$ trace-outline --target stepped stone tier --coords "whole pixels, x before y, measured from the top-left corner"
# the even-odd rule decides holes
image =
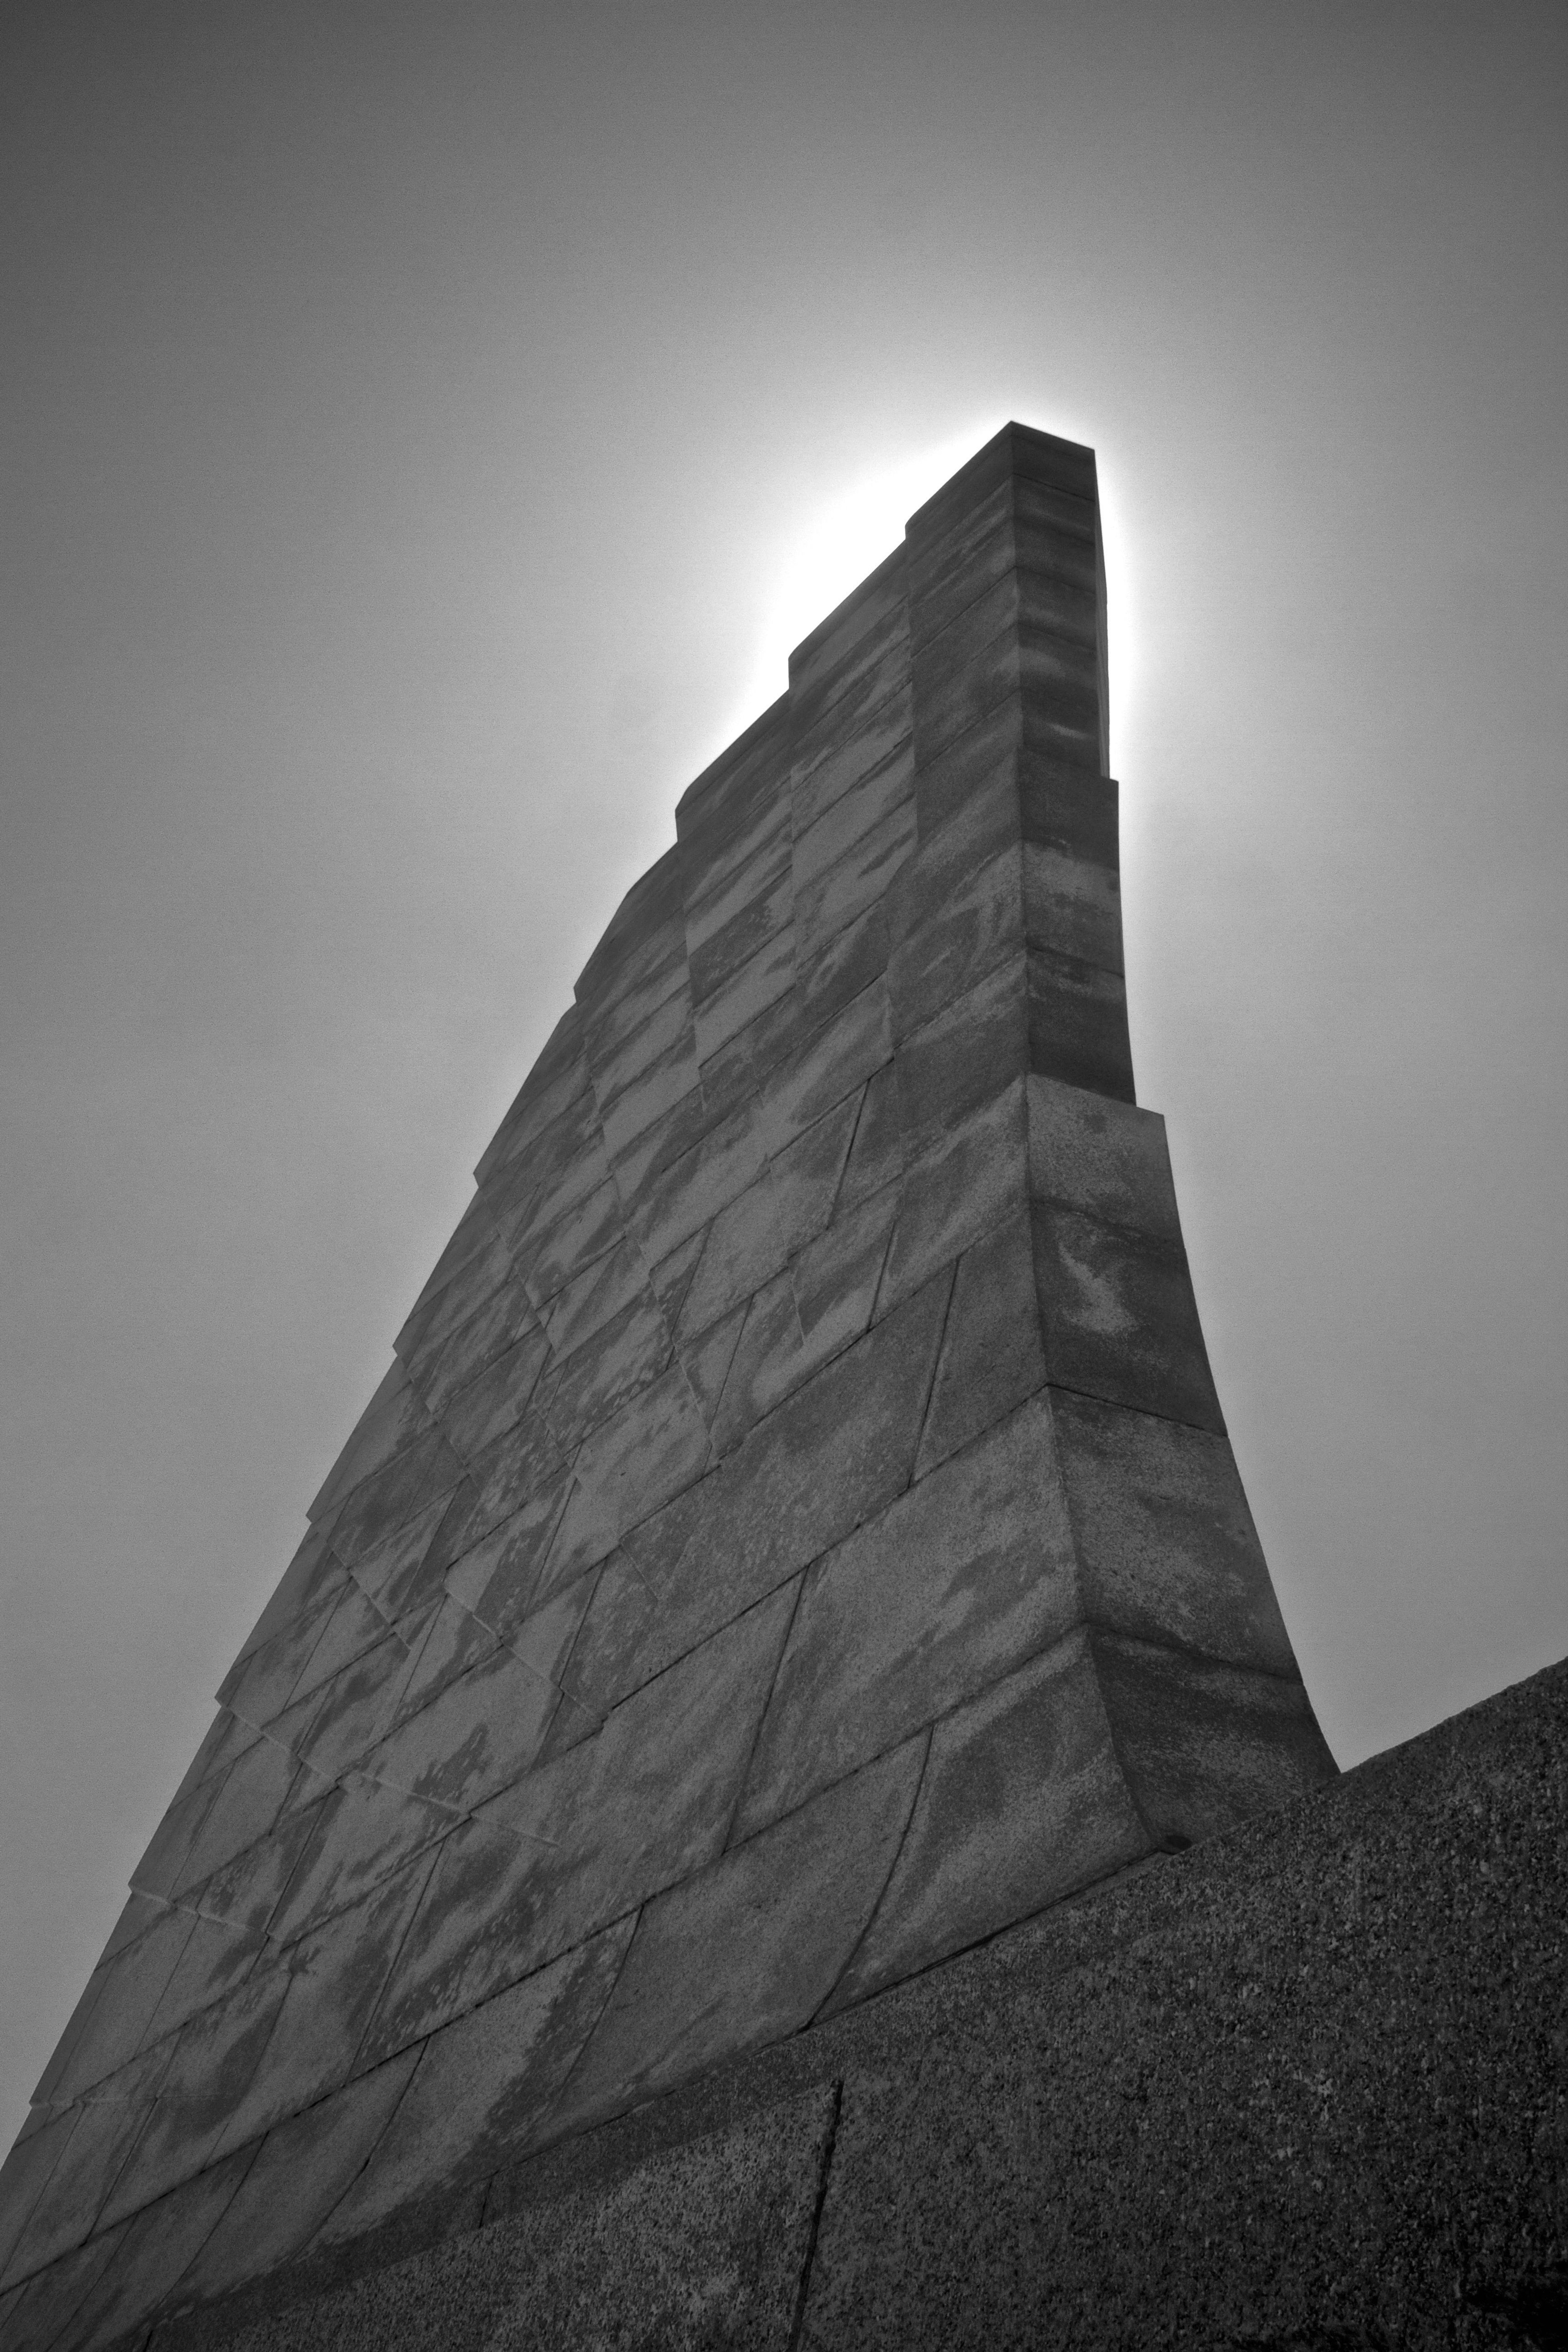
[[[132,1877],[131,1897],[48,2068],[0,2182],[0,2336],[27,2352],[89,2352],[294,2260],[366,2239],[406,2211],[840,2011],[1081,1891],[1308,1791],[1334,1773],[1297,1670],[1225,1432],[1188,1279],[1161,1119],[1134,1103],[1119,921],[1116,788],[1107,774],[1105,600],[1092,452],[1012,425],[910,520],[903,543],[794,654],[787,691],[683,796],[674,845],[626,896],[477,1172],[476,1196],[396,1339],[395,1361],[310,1511],[310,1531],[218,1693],[218,1715]]]

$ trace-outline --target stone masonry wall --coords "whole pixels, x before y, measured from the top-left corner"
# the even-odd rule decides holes
[[[1331,1776],[1242,1495],[1201,1342],[1159,1118],[1134,1106],[1119,933],[1115,788],[1105,774],[1104,603],[1092,453],[1010,426],[911,520],[903,545],[795,653],[788,692],[683,796],[674,846],[627,895],[477,1173],[477,1195],[397,1339],[394,1364],[313,1506],[307,1538],[219,1692],[217,1718],[155,1835],[0,2180],[0,2311],[37,2352],[89,2352],[173,2294],[210,2299],[303,2251],[354,2242],[413,2205],[848,2007],[1012,1923]],[[47,2335],[37,2315],[88,2277],[101,2283]]]

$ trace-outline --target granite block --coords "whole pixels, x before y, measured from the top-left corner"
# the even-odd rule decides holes
[[[647,1282],[647,1270],[639,1251],[618,1232],[601,1248],[596,1244],[579,1269],[571,1273],[542,1307],[542,1326],[552,1354],[559,1360],[570,1354],[641,1297]]]
[[[509,1632],[531,1605],[542,1568],[574,1484],[570,1472],[563,1471],[541,1486],[522,1506],[458,1554],[446,1572],[446,1591],[460,1611],[472,1613],[501,1637]],[[445,1658],[460,1654],[461,1641],[455,1619],[446,1612],[430,1631],[436,1642],[428,1668],[422,1661],[401,1704],[411,1706],[416,1688],[431,1685],[435,1668],[443,1681]]]
[[[791,748],[794,776],[808,774],[824,753],[873,726],[890,700],[909,700],[909,647],[902,614],[892,614],[879,627],[867,633],[841,674],[839,685],[831,700],[816,708],[804,704],[792,714]]]
[[[900,1204],[900,1186],[896,1182],[838,1213],[826,1231],[795,1255],[790,1265],[790,1277],[801,1335],[807,1357],[822,1360],[860,1336],[869,1324],[890,1239]]]
[[[1030,484],[1083,502],[1084,528],[1096,530],[1097,501],[1095,455],[1092,449],[1016,423],[1009,423],[915,513],[907,525],[906,538],[912,574],[922,554],[1005,481]]]
[[[876,1311],[879,1317],[892,1310],[1024,1202],[1026,1191],[1026,1147],[1023,1084],[1020,1079],[942,1139],[905,1171],[901,1204]]]
[[[221,1700],[216,1717],[174,1795],[176,1801],[204,1780],[233,1763],[241,1750],[249,1746],[254,1736],[252,1727],[240,1720]],[[104,1955],[114,1948],[116,1934],[121,1941],[132,1939],[128,1928],[117,1927]],[[132,1896],[131,1904],[144,1902],[146,1898]]]
[[[587,1033],[595,1005],[641,987],[668,954],[669,929],[679,925],[681,903],[681,870],[678,849],[673,845],[629,887],[579,976],[574,992]]]
[[[771,1162],[772,1189],[775,1220],[787,1254],[797,1250],[825,1229],[832,1214],[860,1115],[860,1100],[851,1094],[775,1153]]]
[[[714,1124],[744,1108],[768,1083],[772,1073],[795,1048],[804,1034],[799,1016],[800,961],[797,955],[797,982],[788,995],[778,998],[700,1066],[702,1098]]]
[[[1121,974],[1101,970],[1065,956],[1033,948],[1027,950],[1029,1069],[1034,1073],[1132,1103],[1134,1089],[1126,1013],[1125,984]]]
[[[359,1779],[335,1790],[318,1808],[311,1835],[271,1927],[271,1939],[283,1947],[356,1900],[448,1832],[456,1817],[450,1811],[374,1780]]]
[[[444,1286],[427,1297],[406,1317],[394,1341],[398,1363],[411,1355],[437,1345],[465,1321],[508,1277],[510,1244],[504,1228],[503,1215],[495,1214],[491,1196],[487,1192],[484,1209],[495,1226],[490,1238]],[[530,1178],[530,1190],[539,1179]],[[503,1202],[509,1195],[510,1187],[501,1196]]]
[[[1015,520],[1017,488],[1011,479],[999,482],[987,496],[953,519],[948,528],[923,539],[911,549],[909,576],[910,644],[915,650],[921,650],[959,615],[1009,575],[1016,563]]]
[[[327,1685],[309,1730],[298,1747],[298,1759],[323,1781],[334,1781],[361,1763],[389,1725],[405,1686],[411,1661],[408,1647],[395,1634],[391,1634]]]
[[[798,951],[816,953],[819,946],[845,928],[881,898],[915,845],[916,821],[912,796],[897,800],[883,817],[861,835],[830,868],[797,887],[795,921]]]
[[[1025,712],[1016,772],[1024,838],[1030,845],[1115,871],[1119,869],[1119,789],[1115,782],[1084,760],[1056,757],[1048,740],[1038,737],[1030,713]]]
[[[443,1432],[465,1462],[470,1465],[493,1439],[513,1425],[528,1404],[552,1347],[542,1329],[535,1326],[477,1374],[474,1380],[437,1407]]]
[[[669,1165],[649,1174],[640,1187],[626,1220],[648,1264],[657,1264],[748,1188],[760,1173],[763,1156],[749,1102],[743,1102]]]
[[[613,1166],[656,1124],[679,1107],[698,1086],[699,1030],[693,1022],[689,998],[679,999],[680,1021],[678,1032],[658,1058],[642,1063],[613,1095],[606,1088],[597,1094],[605,1150]]]
[[[13,2146],[0,2168],[0,2283],[7,2283],[18,2273],[15,2260],[16,2248],[79,2119],[79,2111],[67,2107],[48,2116],[28,2137]]]
[[[116,2262],[130,2225],[123,2223],[95,2237],[31,2281],[5,2315],[5,2352],[59,2352],[72,2322],[95,2284]]]
[[[575,1462],[575,1481],[549,1554],[536,1598],[543,1601],[579,1570],[607,1555],[622,1530],[651,1515],[703,1472],[710,1459],[709,1430],[679,1364],[630,1398],[585,1440]]]
[[[959,861],[942,855],[970,828],[955,823],[945,828],[928,851],[924,846],[907,870],[910,888],[905,925],[889,960],[889,989],[895,1034],[900,1041],[942,1014],[1007,960],[1021,960],[1024,944],[1023,855],[1016,838],[983,858],[964,857],[961,873],[952,870]],[[989,808],[976,814],[989,818]]]
[[[439,1591],[445,1555],[438,1540],[458,1496],[466,1491],[461,1485],[451,1496],[441,1494],[390,1537],[354,1562],[353,1581],[370,1606],[369,1612],[346,1608],[342,1623],[334,1623],[331,1643],[324,1643],[319,1660],[313,1653],[300,1679],[302,1692],[318,1684],[323,1669],[341,1658],[345,1636],[371,1647],[388,1625],[397,1625],[412,1612],[428,1610]]]
[[[1120,884],[1116,867],[1091,862],[1061,849],[1026,843],[1023,860],[1025,917],[1028,945],[1058,953],[1119,974],[1123,969]]]
[[[900,1123],[908,1156],[912,1160],[923,1154],[1026,1075],[1028,1045],[1026,976],[1020,958],[1000,963],[966,992],[899,1042],[896,1057]]]
[[[570,1586],[532,1607],[528,1569],[514,1580],[515,1554],[497,1567],[471,1605],[475,1621],[492,1631],[532,1671],[554,1681],[562,1662],[575,1635],[586,1595],[581,1586]]]
[[[355,2069],[355,2056],[436,1863],[435,1853],[426,1853],[392,1876],[369,1895],[299,1941],[289,1954],[287,1990],[276,2022],[249,2084],[229,2111],[216,2146],[218,2158],[245,2147],[333,2092]]]
[[[296,1758],[273,1740],[261,1736],[254,1740],[225,1775],[202,1823],[168,1889],[175,1900],[266,1834],[279,1816],[296,1769]]]
[[[879,979],[776,1066],[758,1111],[758,1128],[770,1154],[783,1149],[862,1084],[891,1056],[892,1045],[886,985]]]
[[[913,656],[912,674],[915,700],[915,747],[918,768],[922,772],[962,739],[994,718],[1004,705],[1021,701],[1024,686],[1021,650],[1016,625],[1010,621],[975,655],[957,665],[940,638],[934,655],[922,651]]]
[[[683,1301],[678,1335],[683,1346],[783,1270],[788,1252],[778,1189],[766,1164],[754,1183],[716,1216],[707,1230],[706,1243]]]
[[[795,977],[795,956],[794,927],[784,927],[767,939],[744,963],[727,976],[696,1009],[696,1053],[704,1065],[770,1006],[791,994]]]
[[[777,807],[779,781],[787,766],[788,701],[782,696],[684,792],[676,805],[675,819],[683,888],[695,874],[715,877],[742,862],[759,818],[770,817]]]
[[[552,1476],[588,1434],[668,1369],[674,1343],[658,1303],[645,1277],[631,1299],[569,1356],[552,1364],[541,1382],[538,1414],[531,1416],[493,1448],[485,1492],[487,1518],[509,1512]],[[519,1444],[530,1422],[538,1427],[541,1444]]]
[[[142,2045],[148,2027],[174,1976],[196,1923],[189,1912],[170,1908],[149,1932],[104,1967],[99,1997],[70,2059],[58,2079],[52,2096],[70,2101],[128,2063]]]
[[[690,988],[694,1005],[710,999],[762,949],[792,923],[794,897],[788,857],[781,854],[762,888],[732,911],[721,902],[721,919],[712,919],[721,908],[688,908],[687,934],[690,950]]]
[[[179,2306],[181,2282],[227,2210],[257,2152],[250,2147],[184,2184],[132,2220],[111,2263],[100,2272],[58,2342],[58,2352],[84,2352],[87,2346],[114,2343],[162,2310]]]
[[[487,1247],[490,1238],[485,1210],[476,1197],[468,1202],[455,1230],[418,1295],[416,1308],[439,1295],[471,1261]]]
[[[711,881],[695,860],[688,868],[685,905],[686,947],[694,993],[707,992],[707,961],[716,950],[719,962],[727,968],[733,961],[741,961],[787,918],[791,901],[788,812],[774,803],[771,826],[755,836],[752,856]],[[735,926],[735,941],[746,940],[743,953],[736,959],[731,946],[718,946]]]
[[[535,1769],[480,1811],[447,1842],[363,2053],[366,2061],[396,2049],[544,1965],[711,1858],[722,1845],[739,1780],[777,1659],[794,1595],[787,1590],[763,1601],[614,1707],[596,1734]]]
[[[202,2302],[286,2263],[319,2230],[363,2166],[408,2084],[421,2052],[413,2048],[361,2076],[269,2132],[210,2237],[181,2279],[181,2301]]]
[[[219,1686],[218,1699],[252,1735],[289,1706],[315,1648],[352,1585],[347,1570],[331,1557],[331,1576],[321,1579],[319,1597],[305,1610],[242,1657]],[[209,1801],[215,1791],[210,1785],[206,1791]]]
[[[151,2204],[181,2183],[193,2180],[213,2163],[227,2117],[245,2094],[261,2060],[288,1987],[287,1968],[276,1963],[255,1970],[234,1992],[193,2018],[180,2029],[148,2119],[106,2200],[101,2218],[105,2227]]]
[[[689,1019],[688,950],[683,921],[672,918],[647,942],[643,972],[637,982],[595,1001],[584,1007],[583,1051],[600,1108],[641,1067],[658,1058],[680,1034]]]
[[[790,1010],[794,1026],[788,1044],[809,1039],[885,971],[890,950],[886,908],[879,900],[826,940],[816,942],[809,958],[797,957],[796,977]]]
[[[1026,715],[1016,694],[1009,693],[973,724],[937,748],[922,740],[917,747],[916,805],[921,845],[930,844],[945,826],[963,815],[978,803],[993,804],[1016,791],[1023,812],[1021,765],[1026,732]]]
[[[310,1650],[287,1706],[271,1715],[265,1730],[286,1744],[298,1744],[319,1696],[332,1680],[387,1638],[387,1618],[372,1602],[355,1580],[345,1579],[318,1640]],[[422,1512],[405,1526],[416,1554],[427,1540],[426,1516]],[[384,1562],[381,1546],[365,1554],[363,1563],[374,1579]]]
[[[715,1474],[674,1506],[664,1522],[637,1532],[634,1547],[638,1564],[663,1589],[664,1573],[654,1564],[661,1554],[687,1557],[705,1580],[720,1578],[736,1594],[764,1592],[805,1564],[902,1490],[908,1483],[946,1306],[948,1283],[939,1278],[826,1365],[752,1429]]]
[[[310,1507],[308,1515],[313,1523],[329,1517],[332,1507],[374,1471],[384,1466],[428,1426],[421,1401],[409,1383],[402,1366],[395,1356]]]
[[[438,1417],[454,1396],[472,1384],[486,1370],[537,1328],[531,1299],[521,1279],[513,1278],[501,1283],[469,1318],[439,1343],[432,1354],[409,1364],[410,1375],[419,1388],[428,1410]]]
[[[752,1302],[747,1299],[735,1307],[695,1339],[680,1346],[681,1361],[698,1406],[709,1428],[710,1444],[723,1391],[732,1366],[738,1343]]]
[[[906,1161],[896,1070],[890,1058],[872,1072],[859,1096],[847,1098],[856,1114],[851,1144],[836,1206],[844,1212],[903,1175]]]
[[[1292,1802],[1337,1773],[1299,1678],[1220,1665],[1145,1642],[1096,1633],[1091,1644],[1121,1764],[1141,1815],[1156,1839],[1170,1847],[1190,1844],[1230,1828],[1237,1820]]]
[[[1052,1383],[1224,1434],[1224,1421],[1212,1379],[1185,1260],[1180,1245],[1103,1224],[1078,1211],[1037,1202],[1033,1213],[1035,1275],[1048,1376]]]
[[[574,1003],[567,1007],[475,1169],[475,1181],[482,1187],[557,1116],[587,1080],[581,1056],[580,1015]]]
[[[463,1475],[463,1463],[438,1431],[432,1428],[405,1447],[391,1462],[353,1489],[336,1511],[332,1532],[333,1549],[349,1567],[435,1499],[452,1489]]]
[[[707,1228],[700,1228],[652,1265],[648,1278],[668,1327],[674,1331],[679,1325],[684,1299],[706,1242]]]
[[[1031,1074],[1027,1088],[1030,1188],[1034,1198],[1081,1212],[1101,1223],[1179,1246],[1181,1231],[1163,1120],[1158,1114],[1058,1081]]]
[[[1070,1507],[1078,1533],[1085,1610],[1092,1622],[1107,1631],[1183,1648],[1206,1659],[1293,1677],[1296,1664],[1230,1450],[1224,1438],[1180,1423],[1056,1391],[1051,1402]]]
[[[518,1265],[536,1317],[547,1322],[545,1309],[563,1287],[622,1239],[625,1223],[622,1200],[600,1137],[595,1129],[594,1181],[547,1223],[542,1219],[518,1234]],[[552,1211],[558,1204],[552,1200],[548,1205]]]
[[[858,744],[847,748],[836,761],[796,777],[792,861],[796,895],[835,867],[866,833],[903,806],[913,795],[914,776],[908,698],[900,696],[879,715],[879,724],[868,730]],[[860,752],[864,764],[852,755]]]
[[[279,1584],[245,1640],[231,1675],[237,1674],[244,1660],[299,1616],[320,1603],[326,1589],[342,1577],[342,1569],[331,1552],[328,1533],[311,1527],[300,1544]]]
[[[1106,771],[1106,672],[1101,650],[1020,623],[1017,640],[1019,690],[1027,710],[1029,727],[1052,757]]]
[[[572,1381],[564,1389],[555,1367],[547,1370],[533,1407],[474,1460],[471,1498],[458,1528],[445,1521],[428,1563],[449,1575],[451,1563],[491,1531],[512,1519],[532,1500],[549,1496],[563,1470],[588,1416],[614,1410],[618,1380],[634,1380],[637,1370],[623,1351],[628,1334],[613,1327],[571,1360]],[[451,1553],[443,1567],[442,1546]]]
[[[776,2042],[802,2029],[827,1999],[851,1958],[881,1895],[910,1818],[926,1750],[921,1738],[868,1764],[792,1814],[731,1847],[717,1862],[646,1905],[609,2000],[551,2118],[552,2136],[578,2129],[704,2073],[741,2052]]]
[[[786,706],[791,714],[804,719],[818,717],[869,664],[879,660],[883,644],[902,633],[906,605],[906,550],[900,545],[792,650],[789,659],[790,689]]]
[[[1062,1638],[1080,1615],[1073,1544],[1046,1403],[1037,1399],[932,1473],[810,1568],[761,1730],[737,1819],[737,1834],[748,1835],[1012,1671],[1022,1661]]]
[[[1100,584],[1092,508],[1083,499],[1015,478],[999,483],[988,497],[954,520],[947,530],[922,542],[910,570],[911,643],[922,647],[963,612],[1011,574],[1044,574],[1067,580],[1094,599],[1091,626],[1099,632]]]
[[[365,2168],[319,2232],[320,2243],[341,2242],[388,2217],[437,2184],[482,2175],[521,2154],[539,2133],[543,2114],[601,2012],[629,1940],[636,1915],[623,1919],[436,2033],[426,2045],[414,2077]]]
[[[218,1782],[216,1778],[205,1781],[169,1806],[130,1878],[132,1890],[161,1900],[165,1900],[184,1856],[216,1794]]]
[[[826,853],[822,843],[807,847],[822,822],[846,801],[862,802],[868,785],[877,808],[867,810],[853,829],[861,832],[889,797],[905,797],[914,785],[910,751],[912,714],[906,673],[894,676],[885,698],[851,731],[834,727],[798,746],[790,788],[795,879],[831,862],[837,850]],[[840,828],[839,845],[844,845],[853,835]]]
[[[969,678],[984,667],[997,640],[1010,632],[1020,637],[1030,628],[1064,639],[1064,645],[1094,652],[1097,647],[1097,612],[1092,583],[1086,590],[1058,576],[1025,574],[1015,562],[999,571],[990,585],[976,598],[961,604],[945,626],[920,639],[912,656],[911,670],[915,697],[923,716],[954,678]]]
[[[827,2008],[840,2010],[1139,1860],[1152,1846],[1121,1772],[1088,1638],[1079,1630],[935,1724],[910,1826],[875,1919]]]
[[[363,1759],[364,1772],[418,1798],[459,1812],[472,1809],[526,1769],[537,1756],[559,1695],[554,1682],[506,1648],[498,1648],[445,1685],[426,1707],[409,1717]]]
[[[963,1254],[959,1261],[938,1366],[915,1465],[915,1480],[1007,1415],[1045,1383],[1046,1365],[1034,1286],[1034,1260],[1030,1220],[1016,1211]]]
[[[119,2074],[94,2086],[79,2105],[49,2120],[39,2136],[47,2181],[31,2198],[30,2211],[25,2194],[13,2205],[7,2179],[5,2201],[16,2219],[25,2223],[6,2257],[0,2239],[0,2288],[28,2278],[71,2252],[88,2235],[144,2126],[173,2046],[169,2045],[122,2068]],[[62,2133],[66,2145],[54,2161]]]
[[[312,1831],[318,1805],[325,1801],[326,1789],[319,1784],[315,1790],[296,1788],[274,1829],[181,1898],[182,1904],[206,1918],[224,1923],[245,1937],[257,1939],[265,1934]]]
[[[834,1351],[831,1344],[813,1350],[802,1331],[793,1283],[787,1268],[753,1294],[742,1317],[721,1391],[709,1408],[711,1451],[717,1459],[732,1453],[749,1431],[804,1383]]]
[[[164,1904],[133,1893],[127,1902],[98,1962],[82,1990],[52,2053],[30,2096],[34,2110],[50,2099],[87,2026],[99,1998],[110,1978],[109,1962],[163,1916]],[[4,2270],[3,2227],[0,2223],[0,2273]],[[0,2211],[4,2210],[4,2198],[0,2195]]]
[[[389,1731],[429,1704],[440,1691],[499,1646],[499,1636],[462,1601],[445,1591],[439,1601],[418,1616],[405,1622],[409,1652],[407,1669],[395,1695],[387,1727]],[[478,1553],[467,1556],[451,1573],[457,1576]]]
[[[206,1916],[199,1913],[174,1972],[144,2031],[143,2042],[153,2044],[171,2033],[188,2018],[222,1997],[243,1980],[264,1948],[262,1934],[225,1918]]]

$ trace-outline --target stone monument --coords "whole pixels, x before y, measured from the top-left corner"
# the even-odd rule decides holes
[[[838,2017],[960,1952],[1332,1780],[1227,1444],[1190,1286],[1160,1118],[1135,1104],[1121,962],[1115,789],[1108,767],[1104,579],[1092,452],[1010,425],[910,520],[901,546],[795,651],[786,691],[682,797],[674,847],[628,892],[478,1171],[475,1197],[397,1336],[393,1364],[313,1504],[307,1536],[217,1694],[217,1717],[148,1848],[0,2181],[0,2339],[27,2352],[90,2352],[378,2245],[529,2159]]]

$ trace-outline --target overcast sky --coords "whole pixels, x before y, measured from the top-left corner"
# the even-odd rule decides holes
[[[304,1508],[388,1360],[392,1337],[469,1193],[470,1171],[625,887],[669,842],[681,788],[784,686],[786,648],[898,540],[904,516],[1009,415],[1096,446],[1106,514],[1131,1024],[1140,1099],[1166,1113],[1196,1288],[1237,1450],[1310,1693],[1342,1763],[1400,1739],[1568,1651],[1564,1456],[1564,141],[1568,11],[1551,5],[1172,0],[941,5],[225,0],[11,3],[0,129],[5,488],[0,781],[0,2146],[7,2142],[238,1644],[302,1532]]]

